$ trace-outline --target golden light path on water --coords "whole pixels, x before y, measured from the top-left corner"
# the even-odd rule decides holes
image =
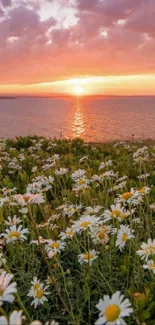
[[[76,108],[73,121],[72,128],[73,137],[82,137],[84,135],[85,131],[85,117],[82,111],[82,106],[80,101],[80,97],[79,99],[77,98],[76,104]]]

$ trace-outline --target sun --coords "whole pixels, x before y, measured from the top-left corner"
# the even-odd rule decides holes
[[[82,96],[84,93],[84,87],[81,86],[81,85],[77,85],[73,87],[73,91],[75,95],[80,96]]]

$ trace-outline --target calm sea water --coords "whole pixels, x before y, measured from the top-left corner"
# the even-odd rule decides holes
[[[35,134],[53,138],[54,137],[60,138],[63,137],[69,138],[80,137],[87,141],[103,141],[131,139],[131,138],[134,133],[135,138],[155,138],[155,97],[114,97],[112,98],[60,98],[56,99],[24,98],[0,100],[0,137],[8,137],[23,136]]]

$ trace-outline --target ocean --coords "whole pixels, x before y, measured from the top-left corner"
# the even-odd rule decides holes
[[[71,138],[80,137],[87,141],[95,142],[119,140],[128,140],[134,138],[140,139],[151,138],[155,139],[155,97],[110,97],[68,98],[30,98],[0,99],[0,137],[11,138],[18,136],[34,135],[35,134],[52,138]]]

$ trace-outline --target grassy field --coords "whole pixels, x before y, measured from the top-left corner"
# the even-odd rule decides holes
[[[139,141],[96,144],[85,144],[82,140],[78,139],[72,141],[62,140],[51,140],[35,137],[20,138],[13,140],[0,140],[0,300],[0,325],[42,324],[65,325],[105,324],[110,325],[155,325],[155,179],[155,141]]]

